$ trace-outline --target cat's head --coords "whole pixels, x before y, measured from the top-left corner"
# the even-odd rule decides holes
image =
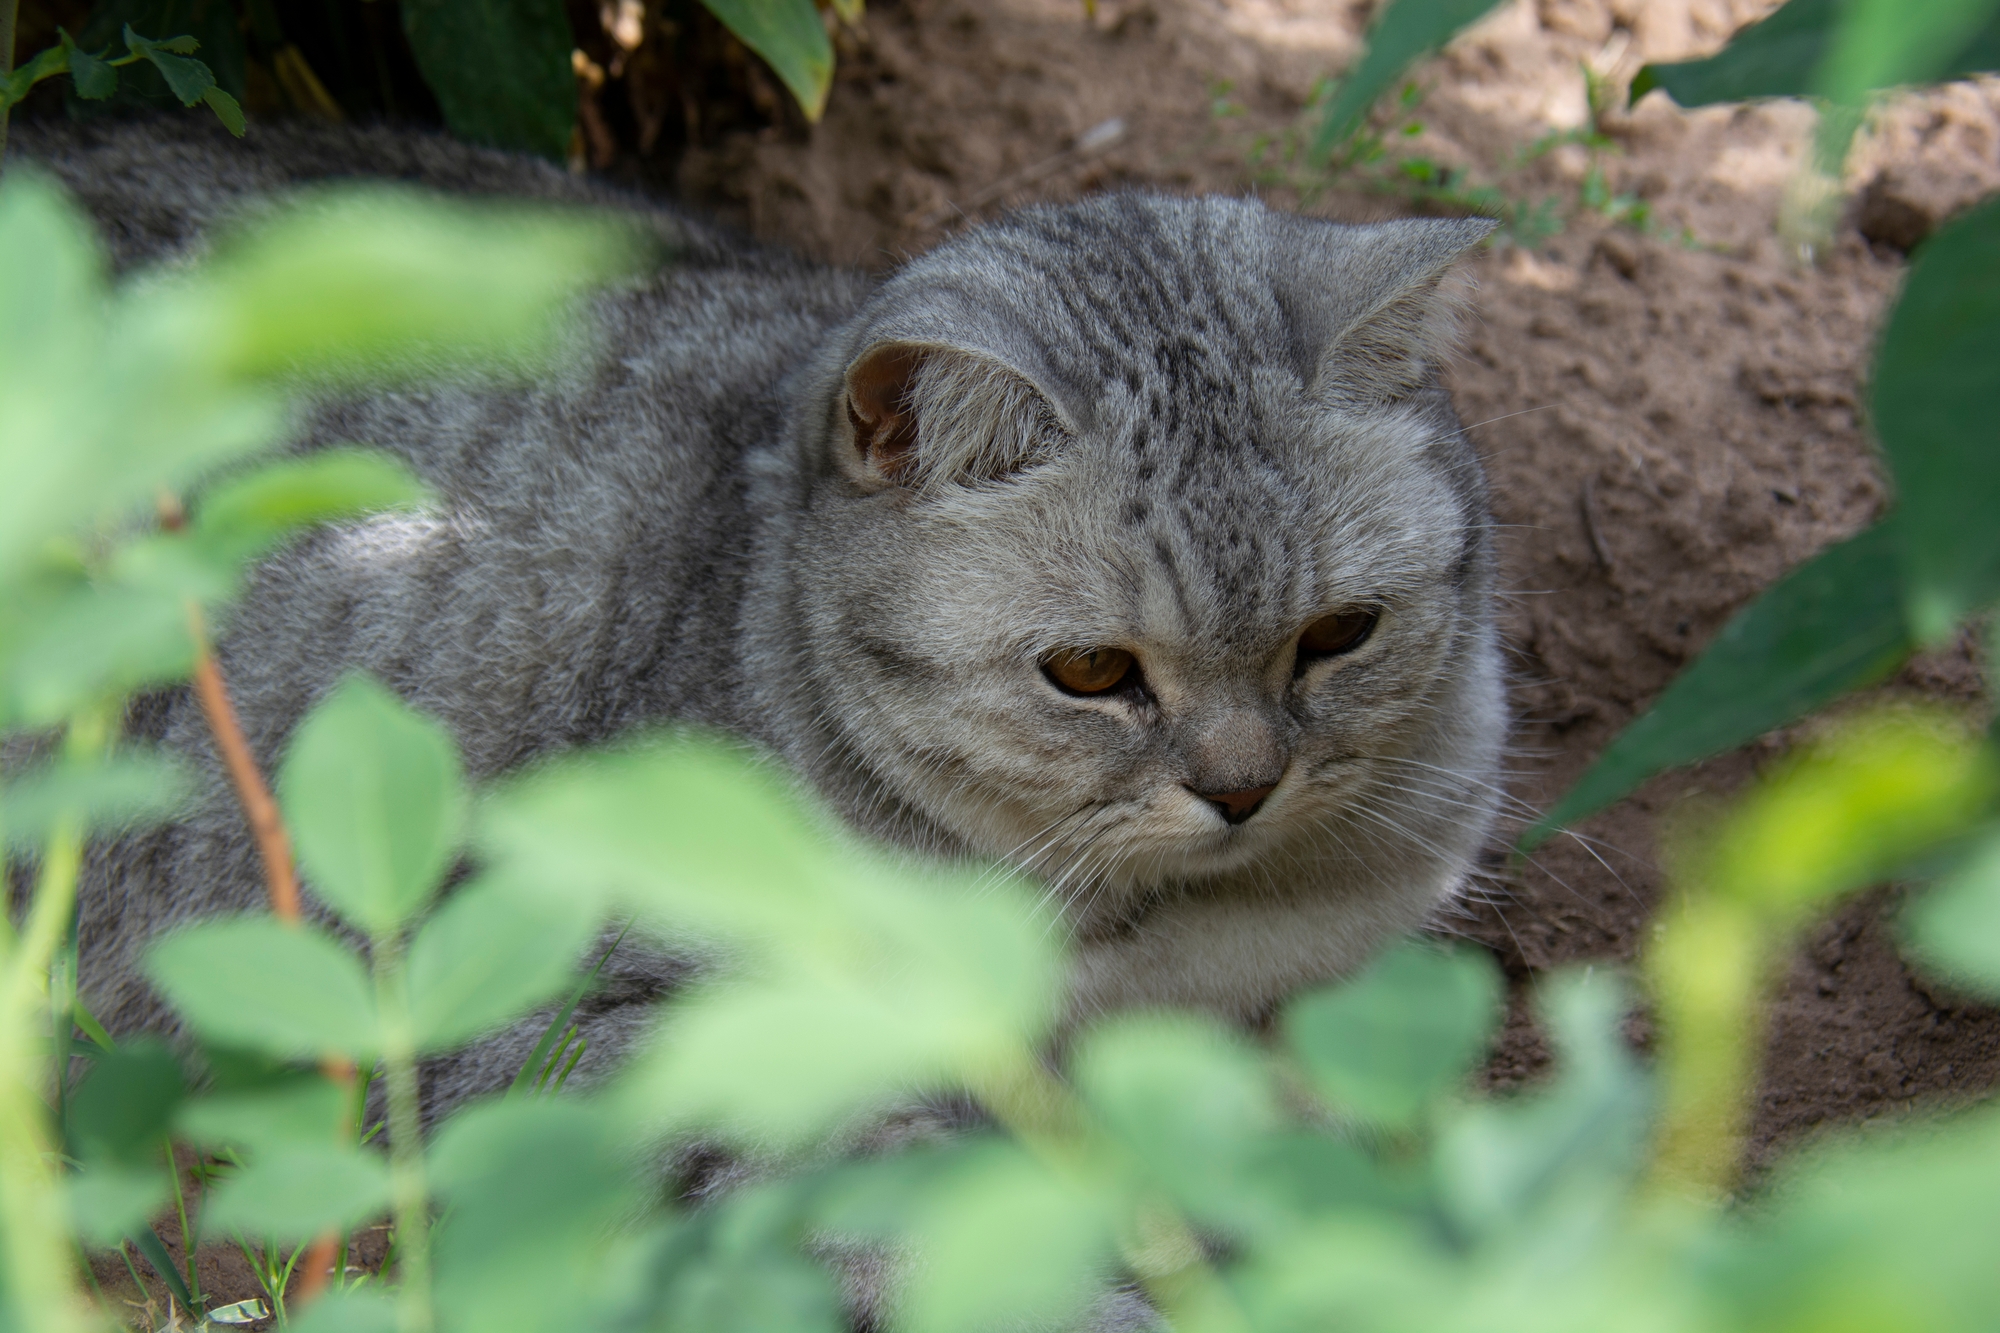
[[[1416,922],[1457,879],[1487,826],[1500,726],[1487,509],[1481,471],[1435,378],[1459,314],[1450,268],[1491,224],[1426,219],[1355,228],[1279,214],[1245,201],[1118,195],[1020,213],[938,249],[886,282],[832,351],[802,439],[812,480],[793,543],[798,676],[853,814],[889,833],[1010,861],[1042,876],[1084,941],[1146,931],[1183,901],[1348,896],[1373,933]],[[1226,1005],[1273,988],[1270,979],[1238,978]]]

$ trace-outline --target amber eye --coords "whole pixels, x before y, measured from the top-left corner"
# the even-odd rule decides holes
[[[1299,641],[1298,660],[1301,669],[1315,659],[1347,653],[1359,648],[1366,640],[1379,620],[1379,610],[1364,607],[1350,609],[1325,616],[1309,624],[1302,633]]]
[[[1115,648],[1101,648],[1096,650],[1059,652],[1046,659],[1043,664],[1044,672],[1055,685],[1068,692],[1081,695],[1102,694],[1121,684],[1136,668],[1135,658],[1129,651]]]

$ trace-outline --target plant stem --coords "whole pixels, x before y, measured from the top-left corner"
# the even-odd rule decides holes
[[[73,902],[83,846],[79,820],[70,816],[60,819],[44,850],[40,875],[22,934],[0,966],[0,1246],[0,1290],[5,1290],[13,1327],[48,1333],[83,1333],[88,1320],[72,1282],[70,1237],[46,1107],[37,1090],[47,1066],[39,1054],[36,1037],[49,961]]]
[[[298,885],[288,836],[279,811],[248,744],[208,642],[199,605],[191,600],[187,608],[191,632],[197,654],[193,680],[206,720],[247,817],[265,867],[268,895],[274,914],[289,924],[298,924],[301,914]]]
[[[1671,911],[1645,961],[1656,1002],[1661,1041],[1662,1108],[1650,1174],[1656,1188],[1718,1203],[1733,1190],[1749,1125],[1750,1100],[1755,1091],[1761,1029],[1757,1021],[1769,950],[1765,926],[1743,905],[1696,890]]]
[[[382,1038],[388,1120],[391,1200],[395,1219],[399,1254],[398,1299],[400,1333],[432,1333],[434,1322],[429,1282],[429,1204],[421,1140],[418,1074],[403,967],[403,940],[386,936],[373,941],[372,957]]]
[[[0,84],[4,84],[13,70],[13,59],[17,26],[18,0],[0,0]],[[0,102],[0,171],[4,171],[4,162],[10,106]]]

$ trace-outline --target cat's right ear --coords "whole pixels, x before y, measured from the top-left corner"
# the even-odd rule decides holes
[[[844,469],[857,480],[873,487],[910,484],[916,479],[918,432],[914,393],[917,378],[930,349],[907,343],[889,343],[874,346],[851,364],[845,378],[845,415],[853,437]]]

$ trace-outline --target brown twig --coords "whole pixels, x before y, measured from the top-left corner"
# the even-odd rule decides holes
[[[246,739],[207,637],[199,603],[188,601],[189,626],[196,653],[194,684],[209,728],[245,812],[265,868],[268,897],[275,917],[296,929],[302,923],[300,897],[289,837],[279,810]],[[326,1288],[339,1241],[338,1231],[330,1229],[314,1240],[304,1257],[292,1303],[301,1307],[317,1298]],[[331,1056],[322,1062],[322,1073],[339,1087],[351,1088],[355,1071],[351,1061]],[[183,526],[184,516],[177,501],[163,495],[160,508],[163,525],[174,531]]]
[[[286,924],[297,925],[301,919],[300,898],[289,838],[276,804],[249,747],[206,636],[200,607],[191,600],[188,605],[189,623],[197,654],[193,682],[212,735],[243,807],[264,864],[268,894],[273,913]]]

